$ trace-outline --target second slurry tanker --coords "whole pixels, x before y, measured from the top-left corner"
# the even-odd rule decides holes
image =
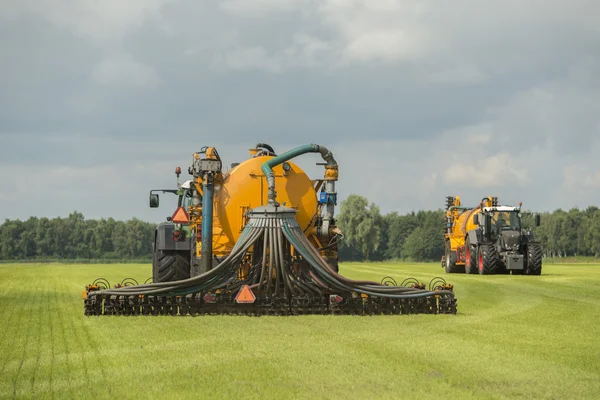
[[[496,196],[483,198],[477,207],[462,207],[459,195],[455,197],[449,196],[446,203],[445,254],[441,262],[447,273],[490,274],[517,274],[540,275],[542,268],[542,250],[540,244],[536,241],[532,232],[523,229],[521,225],[521,207],[499,206]],[[539,215],[535,215],[535,225],[539,227],[540,221]]]

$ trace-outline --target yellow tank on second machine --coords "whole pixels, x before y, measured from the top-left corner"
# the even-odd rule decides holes
[[[474,223],[474,216],[481,212],[481,206],[486,207],[491,207],[497,204],[497,197],[489,197],[482,199],[482,202],[475,207],[468,207],[462,206],[460,196],[449,196],[446,202],[446,224],[444,236],[445,238],[445,255],[442,260],[442,264],[448,269],[452,265],[459,269],[465,266],[467,256],[465,247],[467,231],[475,229],[479,226]]]

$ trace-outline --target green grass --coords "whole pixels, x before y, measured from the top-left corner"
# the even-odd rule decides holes
[[[540,277],[445,275],[439,264],[349,264],[341,265],[341,273],[352,278],[380,279],[388,274],[400,282],[411,275],[427,282],[434,276],[442,276],[455,285],[459,314],[361,317],[339,316],[269,317],[83,317],[82,288],[98,276],[106,277],[113,283],[129,275],[143,281],[150,275],[150,265],[0,265],[0,398],[196,398],[271,399],[296,398],[324,399],[373,398],[435,398],[470,399],[532,398],[565,399],[598,398],[600,391],[600,300],[597,294],[600,286],[600,265],[546,265]]]

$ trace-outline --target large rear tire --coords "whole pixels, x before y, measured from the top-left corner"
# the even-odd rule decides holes
[[[153,259],[153,283],[164,282],[168,282],[186,279],[190,278],[190,259],[188,251],[166,250],[156,250]]]
[[[526,247],[526,265],[525,274],[530,275],[540,275],[542,270],[542,251],[541,246],[537,243],[528,243]]]
[[[469,238],[467,238],[465,248],[465,272],[468,274],[477,274],[477,247],[471,244]]]
[[[493,244],[481,244],[478,253],[478,269],[480,275],[485,275],[494,274],[499,260],[498,255],[495,248]]]

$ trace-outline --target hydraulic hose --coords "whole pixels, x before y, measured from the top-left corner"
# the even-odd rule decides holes
[[[291,229],[284,225],[284,234],[295,247],[305,260],[307,260],[312,267],[315,268],[315,272],[321,272],[320,276],[338,289],[350,291],[355,291],[369,295],[378,296],[383,296],[391,298],[406,299],[411,298],[430,297],[436,292],[416,290],[412,290],[409,288],[397,288],[398,294],[389,293],[389,287],[378,293],[371,281],[369,286],[358,285],[359,281],[355,281],[345,278],[340,282],[335,275],[330,272],[323,274],[324,270],[323,265],[319,265],[318,261],[313,257],[310,250],[312,246],[310,244],[302,234],[299,235],[294,231],[298,229]],[[446,293],[450,294],[452,292],[446,291],[439,291],[439,293]],[[353,287],[348,285],[353,283]]]
[[[328,166],[333,166],[337,167],[337,163],[334,158],[332,153],[324,146],[313,144],[309,144],[298,147],[273,158],[264,163],[261,168],[262,172],[266,176],[269,189],[268,195],[269,203],[274,205],[278,205],[276,200],[275,177],[272,168],[298,156],[309,153],[320,153],[322,157],[327,163]]]

